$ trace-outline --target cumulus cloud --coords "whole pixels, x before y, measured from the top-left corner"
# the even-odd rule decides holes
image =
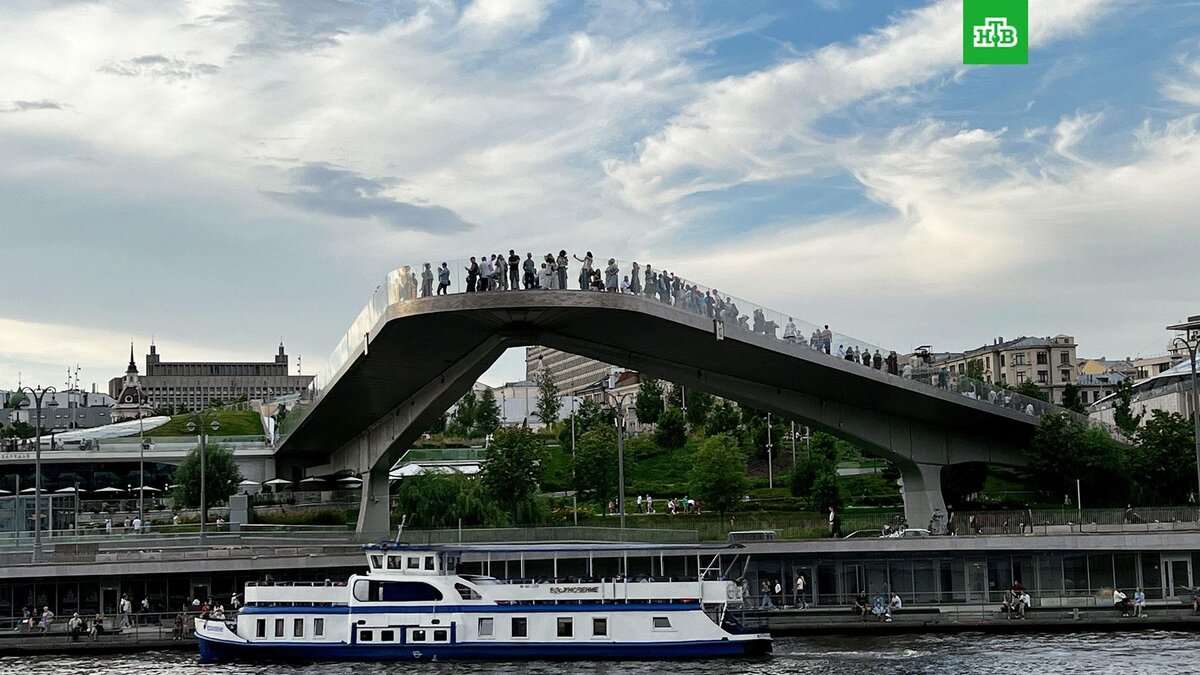
[[[726,189],[744,183],[804,175],[828,166],[832,160],[830,139],[814,127],[826,115],[873,96],[894,93],[961,68],[961,1],[944,0],[902,15],[884,27],[849,44],[834,44],[808,54],[744,76],[730,77],[706,86],[699,97],[658,131],[642,140],[635,158],[610,162],[607,169],[630,206],[646,211],[669,206],[692,194]],[[1072,34],[1099,17],[1114,0],[1083,0],[1070,3],[1041,2],[1031,9],[1033,39],[1040,45],[1062,36]]]
[[[400,181],[393,178],[369,178],[349,170],[322,163],[310,163],[289,170],[289,176],[296,189],[289,192],[265,192],[268,196],[281,203],[316,213],[354,219],[367,219],[381,222],[396,230],[415,231],[445,234],[468,229],[472,226],[452,211],[441,206],[410,203],[388,196],[400,186]]]
[[[210,63],[194,63],[160,54],[149,54],[129,59],[109,63],[99,68],[100,72],[127,77],[147,77],[172,82],[197,78],[218,73],[221,67]]]
[[[463,11],[460,20],[460,26],[469,29],[495,33],[514,31],[523,31],[535,29],[542,23],[548,12],[549,0],[473,0]]]

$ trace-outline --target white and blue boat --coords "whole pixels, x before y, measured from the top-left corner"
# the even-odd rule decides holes
[[[369,571],[341,583],[257,583],[245,587],[245,604],[235,619],[200,619],[195,623],[202,661],[443,660],[478,659],[668,659],[742,656],[768,653],[772,645],[769,634],[743,629],[730,612],[742,604],[742,590],[737,583],[719,578],[719,572],[704,570],[690,579],[587,578],[503,581],[490,576],[456,573],[464,548],[379,544],[365,547]]]

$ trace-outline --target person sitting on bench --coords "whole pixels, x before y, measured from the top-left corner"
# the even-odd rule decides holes
[[[102,613],[97,613],[94,617],[91,623],[88,631],[92,641],[96,641],[99,636],[103,634],[105,630],[104,625],[105,618]]]
[[[1115,610],[1121,612],[1122,617],[1128,616],[1128,612],[1132,609],[1132,603],[1123,592],[1118,589],[1114,589],[1112,597]]]
[[[860,590],[854,600],[854,611],[860,616],[865,619],[870,611],[868,604],[867,598],[864,592]]]

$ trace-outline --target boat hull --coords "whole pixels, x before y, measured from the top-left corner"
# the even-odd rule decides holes
[[[436,645],[384,645],[285,643],[260,644],[244,642],[227,642],[200,636],[200,655],[203,662],[232,661],[244,662],[263,661],[391,661],[498,660],[656,660],[751,656],[770,653],[771,643],[770,638],[732,639],[705,641],[641,643],[569,644],[549,642],[519,643],[483,643]]]

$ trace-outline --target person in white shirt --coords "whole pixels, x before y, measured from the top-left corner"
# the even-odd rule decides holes
[[[142,526],[142,521],[140,517],[136,517],[133,521],[132,526],[135,533],[140,533]]]
[[[783,340],[790,342],[796,342],[796,327],[791,317],[789,317],[783,333]]]
[[[807,605],[805,593],[806,583],[805,577],[802,575],[798,575],[795,581],[795,605],[800,609],[805,609]]]
[[[1125,604],[1127,599],[1126,595],[1118,589],[1114,589],[1112,597],[1114,609],[1121,612],[1122,616],[1127,616],[1127,608]]]
[[[889,613],[894,612],[902,609],[902,601],[899,595],[893,592],[889,601],[889,607],[888,605]]]

